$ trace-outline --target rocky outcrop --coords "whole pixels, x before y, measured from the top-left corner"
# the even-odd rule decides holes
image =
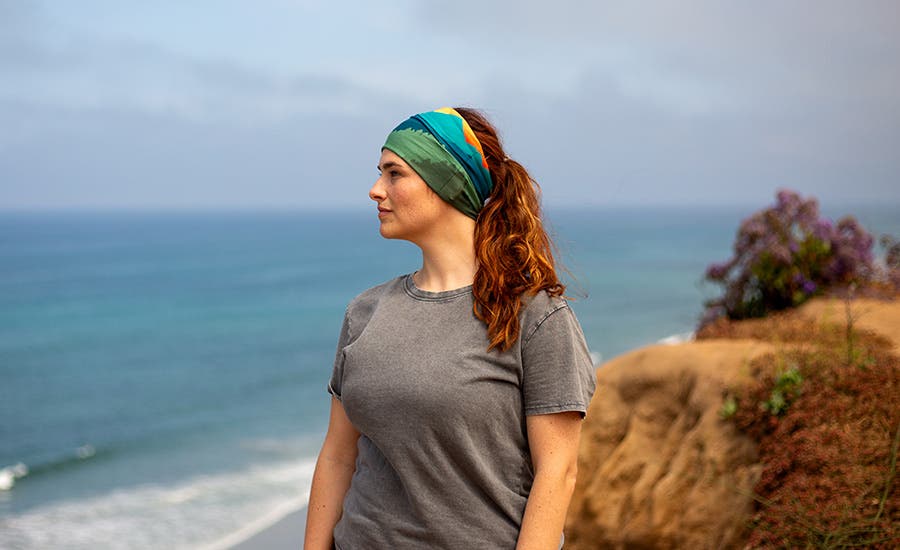
[[[776,338],[766,336],[772,329],[763,321],[746,321],[729,326],[716,337],[683,344],[650,346],[619,356],[598,368],[598,386],[583,427],[577,484],[566,521],[566,549],[573,550],[604,548],[742,548],[746,523],[754,504],[750,495],[763,467],[758,462],[755,443],[719,417],[725,390],[749,380],[749,362],[761,355],[817,338],[816,326],[844,332],[849,318],[855,331],[869,331],[889,341],[895,353],[900,354],[900,302],[869,299],[844,300],[819,298],[770,321],[780,327]]]
[[[577,484],[566,523],[566,549],[575,550],[602,548],[727,548],[740,546],[748,514],[753,508],[751,493],[761,471],[754,442],[736,431],[732,424],[719,418],[725,388],[748,376],[748,362],[771,349],[769,344],[754,340],[715,340],[646,347],[613,359],[598,369],[598,386],[583,428]]]

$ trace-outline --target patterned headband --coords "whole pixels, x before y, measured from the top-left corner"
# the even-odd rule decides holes
[[[458,112],[451,108],[446,107],[432,111],[414,115],[397,126],[388,136],[382,148],[392,151],[400,157],[444,200],[471,218],[475,220],[494,187],[481,144],[469,125]]]

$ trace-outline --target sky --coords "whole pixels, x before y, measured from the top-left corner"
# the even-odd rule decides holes
[[[302,209],[367,208],[381,145],[390,129],[411,114],[448,105],[481,108],[498,126],[509,154],[528,168],[541,186],[545,204],[563,206],[769,204],[780,187],[817,197],[823,206],[876,202],[900,205],[900,4],[896,0],[851,2],[830,0],[727,2],[707,0],[602,2],[581,0],[457,1],[211,0],[141,2],[117,0],[0,0],[0,209],[121,208]]]

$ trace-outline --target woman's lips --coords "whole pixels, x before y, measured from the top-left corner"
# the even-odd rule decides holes
[[[380,218],[391,212],[391,210],[383,208],[378,208],[378,217]]]

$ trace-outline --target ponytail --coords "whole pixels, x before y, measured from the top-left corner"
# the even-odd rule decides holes
[[[486,324],[490,343],[488,349],[508,350],[520,337],[519,315],[523,296],[535,294],[542,290],[553,296],[562,295],[566,288],[558,280],[550,240],[542,224],[539,199],[539,187],[522,165],[506,156],[496,130],[481,112],[465,108],[455,108],[474,131],[483,148],[494,185],[490,196],[477,217],[474,240],[477,269],[473,283],[474,315]]]

